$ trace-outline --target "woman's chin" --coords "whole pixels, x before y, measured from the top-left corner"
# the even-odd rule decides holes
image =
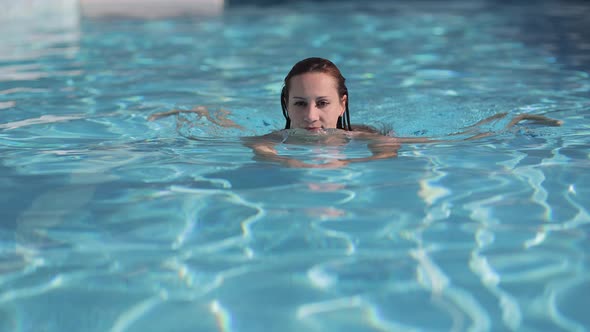
[[[310,126],[308,127],[298,127],[294,129],[297,129],[299,131],[309,133],[311,134],[324,133],[326,132],[330,129],[323,126]]]
[[[339,132],[340,130],[336,128],[313,127],[312,127],[309,127],[305,128],[296,128],[290,129],[291,134],[305,136],[310,136],[308,135],[315,136],[321,136],[335,134]]]

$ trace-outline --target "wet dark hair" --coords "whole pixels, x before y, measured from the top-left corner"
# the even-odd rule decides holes
[[[345,111],[343,115],[338,118],[337,124],[337,128],[351,131],[350,117],[348,103],[348,92],[345,83],[345,79],[335,64],[326,59],[316,57],[312,57],[300,61],[296,63],[284,79],[284,85],[281,94],[281,105],[283,114],[286,120],[285,129],[290,129],[290,125],[291,121],[287,111],[288,95],[290,87],[290,81],[292,77],[306,73],[324,73],[333,77],[337,83],[338,94],[341,99],[345,94],[347,97],[345,103]]]

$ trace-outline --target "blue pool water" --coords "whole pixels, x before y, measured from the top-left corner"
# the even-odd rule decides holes
[[[585,331],[589,329],[590,283],[590,138],[590,50],[589,5],[572,1],[542,1],[531,5],[484,1],[395,3],[374,1],[264,6],[231,6],[219,17],[150,20],[126,19],[81,19],[79,24],[65,25],[59,20],[2,20],[0,44],[0,331],[224,331]],[[284,126],[278,97],[284,76],[295,62],[310,55],[333,59],[348,80],[352,122],[391,126],[399,136],[447,138],[447,143],[402,145],[397,159],[357,163],[336,169],[297,169],[253,159],[252,151],[242,145],[241,137],[265,134]],[[496,131],[491,137],[465,142],[448,135],[487,117],[501,112],[541,114],[564,121],[563,127],[544,127],[524,124],[504,132],[502,120],[478,129]],[[230,110],[229,118],[246,129],[223,129],[193,115],[174,116],[151,122],[146,120],[153,113],[196,106]],[[282,146],[281,153],[302,157],[322,154],[315,146]],[[353,141],[336,153],[357,156],[369,155],[365,145]]]

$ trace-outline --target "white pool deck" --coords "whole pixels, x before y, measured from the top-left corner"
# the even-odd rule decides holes
[[[103,17],[126,17],[150,19],[183,16],[209,16],[221,14],[224,8],[224,0],[15,0],[0,0],[0,22],[14,19],[27,18],[59,17],[66,21],[77,20],[82,17],[98,18]]]

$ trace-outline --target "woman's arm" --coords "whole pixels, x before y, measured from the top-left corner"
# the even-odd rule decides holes
[[[248,137],[243,139],[244,145],[252,149],[256,159],[281,163],[290,167],[303,168],[334,168],[344,166],[345,164],[337,160],[328,163],[320,164],[309,164],[296,159],[279,155],[275,148],[276,144],[281,141],[280,135],[276,133],[272,133],[259,137]],[[147,121],[153,121],[161,118],[184,113],[195,113],[200,117],[204,117],[211,122],[222,127],[232,127],[242,129],[242,127],[226,117],[230,112],[226,110],[221,110],[216,113],[214,118],[210,113],[208,109],[202,106],[197,106],[190,110],[180,110],[176,109],[164,112],[156,113],[152,114]]]
[[[178,114],[185,113],[196,113],[199,117],[205,117],[209,121],[214,124],[223,127],[231,127],[240,129],[244,129],[226,116],[231,112],[227,110],[221,109],[216,112],[214,116],[212,116],[208,109],[203,106],[197,106],[190,110],[180,110],[176,109],[164,112],[156,113],[152,114],[148,119],[148,121],[153,121],[165,117]]]
[[[508,129],[512,127],[522,121],[531,121],[536,124],[548,126],[560,126],[564,123],[562,121],[550,118],[541,115],[525,114],[520,114],[516,116],[508,123],[504,129]],[[496,114],[485,119],[481,120],[466,128],[475,128],[483,124],[488,123],[492,121],[501,119],[506,117],[509,114],[505,112],[503,113]]]
[[[461,140],[473,140],[491,136],[497,133],[492,131],[484,132],[478,132],[477,128],[482,125],[493,121],[502,119],[509,115],[507,113],[499,113],[479,121],[476,123],[467,127],[463,131],[451,134],[448,136],[453,136],[473,134],[473,135]],[[507,130],[513,127],[517,124],[523,121],[530,121],[534,124],[549,126],[562,126],[563,121],[550,118],[541,115],[523,114],[519,114],[512,119],[502,130]],[[427,143],[448,142],[453,140],[438,139],[434,139],[426,137],[398,137],[399,143]]]
[[[340,161],[347,164],[354,162],[364,162],[374,160],[379,160],[393,158],[397,158],[397,153],[401,145],[401,141],[397,138],[387,136],[383,136],[379,134],[369,133],[362,133],[359,135],[354,135],[361,138],[369,141],[367,145],[368,149],[371,151],[372,155],[368,157],[353,158],[341,159]]]
[[[526,114],[519,114],[512,119],[502,130],[507,130],[513,127],[517,124],[523,121],[530,121],[534,124],[542,125],[547,126],[561,126],[563,123],[563,121],[554,119],[544,116],[540,115]],[[482,120],[470,126],[466,127],[466,130],[451,135],[462,135],[472,133],[476,133],[478,127],[484,124],[497,120],[505,118],[509,113],[499,113]],[[488,131],[489,132],[478,133],[470,137],[463,139],[466,140],[472,140],[490,136],[496,133]]]
[[[258,160],[277,162],[290,167],[299,168],[338,168],[346,165],[347,163],[340,160],[335,160],[321,164],[314,164],[308,163],[289,157],[279,155],[275,147],[280,141],[279,135],[275,132],[261,137],[249,137],[244,139],[244,145],[251,148],[255,155],[255,159]]]
[[[426,137],[393,137],[385,136],[375,133],[373,128],[369,131],[356,133],[358,138],[369,140],[368,147],[372,154],[372,156],[361,158],[352,158],[340,160],[345,163],[356,162],[361,162],[384,159],[393,158],[397,157],[397,152],[403,143],[428,143],[447,142],[451,140],[438,139],[434,139]],[[507,124],[503,130],[509,129],[522,121],[530,121],[535,124],[550,126],[561,126],[564,122],[540,115],[520,114],[515,117]],[[462,140],[472,140],[490,136],[495,132],[489,132],[477,133],[477,128],[482,125],[490,122],[504,118],[509,114],[507,113],[500,113],[482,120],[468,127],[463,132],[452,134],[455,135],[461,135],[473,133],[473,135]],[[371,127],[364,126],[356,127],[362,130]]]

